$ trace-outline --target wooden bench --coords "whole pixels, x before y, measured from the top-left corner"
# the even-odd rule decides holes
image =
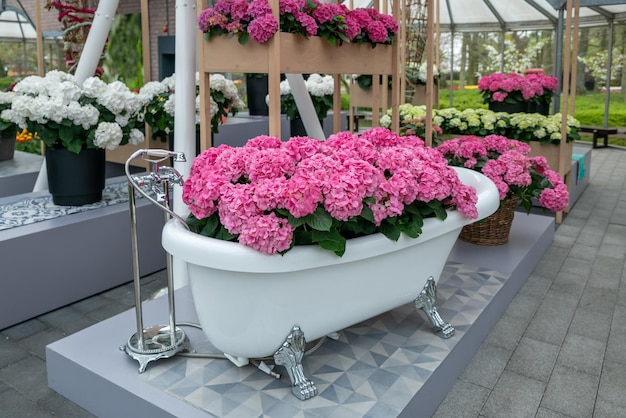
[[[617,134],[618,131],[617,128],[608,128],[597,126],[580,126],[579,131],[593,134],[593,143],[592,147],[597,149],[598,145],[597,142],[599,138],[603,138],[603,147],[608,147],[608,136],[610,135]]]

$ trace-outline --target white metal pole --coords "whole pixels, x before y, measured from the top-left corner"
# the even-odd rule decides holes
[[[286,74],[286,79],[288,80],[292,93],[305,128],[309,137],[324,140],[325,136],[310,96],[307,90],[302,74]]]
[[[175,105],[174,150],[185,154],[186,162],[175,162],[174,167],[186,179],[190,171],[192,161],[196,154],[196,124],[195,120],[196,78],[197,16],[196,2],[192,0],[177,0],[175,18],[176,22],[175,57]],[[174,256],[172,267],[175,288],[184,287],[188,282],[185,263]],[[173,194],[173,210],[182,217],[186,217],[189,211],[182,201],[182,187],[175,187]]]
[[[101,57],[119,1],[117,0],[101,0],[98,5],[91,27],[76,69],[76,82],[80,85],[89,77],[93,76]],[[32,191],[48,190],[48,183],[45,158]]]

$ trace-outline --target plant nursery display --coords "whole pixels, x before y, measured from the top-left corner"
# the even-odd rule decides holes
[[[529,214],[535,200],[541,207],[554,212],[564,211],[569,203],[569,192],[559,173],[551,170],[543,156],[529,157],[531,150],[528,144],[496,135],[489,135],[483,138],[468,136],[447,140],[437,147],[451,165],[473,169],[485,175],[497,185],[502,208],[491,217],[495,224],[489,223],[489,219],[465,227],[461,234],[461,239],[487,245],[498,245],[507,242],[515,206],[521,205]],[[507,220],[501,223],[500,216]],[[485,237],[484,233],[489,233],[489,237]]]
[[[174,131],[175,73],[161,81],[152,81],[145,84],[140,90],[138,96],[144,105],[143,114],[144,120],[152,129],[152,138],[167,141],[170,133]],[[219,126],[229,114],[235,115],[244,108],[244,104],[233,81],[226,78],[221,74],[210,74],[210,104],[211,126],[213,133],[219,133]],[[195,112],[197,129],[199,129],[200,117],[199,118],[200,98],[198,91],[198,84],[199,74],[196,72],[196,101]]]
[[[272,14],[271,8],[267,0],[220,0],[200,13],[198,20],[198,28],[205,33],[206,40],[220,35],[236,36],[239,43],[246,44],[250,38],[259,43],[267,42],[278,30],[283,32],[297,34],[304,37],[319,36],[325,39],[332,45],[350,42],[359,44],[368,43],[374,46],[379,43],[390,44],[399,29],[397,21],[390,15],[383,14],[372,8],[349,9],[344,5],[323,3],[316,0],[280,0],[279,5],[279,22]]]
[[[329,110],[333,109],[334,78],[330,75],[322,75],[315,73],[308,76],[305,82],[305,87],[311,98],[315,111],[316,115],[319,120],[323,120],[327,115]],[[286,79],[280,82],[281,104],[281,112],[286,114],[289,119],[299,119],[300,115],[289,83]],[[269,94],[266,98],[266,102],[269,101]]]
[[[441,132],[435,128],[440,135],[474,135],[478,136],[499,135],[529,143],[534,142],[557,145],[561,143],[561,129],[562,113],[546,116],[536,113],[516,113],[496,112],[486,109],[471,109],[459,110],[455,108],[433,109],[433,125],[440,128]],[[422,105],[403,104],[399,107],[400,113],[400,126],[401,132],[414,129],[415,119],[420,119],[426,116],[426,107]],[[567,114],[566,142],[569,143],[580,139],[580,121]],[[390,127],[392,111],[388,110],[380,119],[381,126]]]
[[[144,140],[143,123],[140,119],[141,102],[135,93],[131,92],[122,82],[116,81],[108,84],[96,77],[88,77],[82,85],[78,85],[74,76],[64,72],[53,70],[43,76],[29,76],[17,83],[14,88],[15,95],[12,101],[11,109],[3,112],[3,116],[19,126],[37,134],[47,147],[52,150],[64,148],[77,155],[84,149],[112,149],[128,143],[137,144]]]
[[[439,152],[425,145],[420,138],[409,136],[402,137],[385,128],[375,128],[359,135],[343,132],[331,136],[325,141],[304,137],[294,137],[284,143],[275,137],[259,136],[250,140],[244,147],[236,148],[223,145],[205,151],[195,159],[183,191],[183,201],[188,204],[191,211],[189,223],[194,230],[210,237],[234,241],[268,254],[284,253],[299,245],[315,244],[338,255],[344,255],[347,239],[380,232],[394,241],[404,234],[414,238],[420,235],[424,219],[430,217],[445,219],[448,208],[454,208],[470,220],[477,217],[475,191],[463,185]]]
[[[142,104],[138,97],[119,81],[108,84],[96,77],[87,78],[82,85],[78,85],[74,76],[60,71],[50,71],[44,77],[28,76],[15,85],[11,109],[3,111],[2,115],[22,129],[26,129],[42,140],[46,148],[46,166],[49,190],[56,205],[83,205],[101,200],[105,181],[105,149],[111,150],[128,143],[137,144],[144,140],[144,124],[141,117]]]
[[[0,92],[0,161],[12,159],[14,155],[16,141],[17,125],[13,122],[2,116],[3,112],[10,109],[14,93],[10,92]]]
[[[526,102],[532,100],[550,100],[557,88],[558,84],[557,78],[537,73],[533,73],[525,75],[514,73],[496,73],[479,78],[478,88],[481,92],[484,103],[497,102],[505,102],[509,103],[518,102]]]
[[[399,106],[400,135],[414,135],[422,138],[425,134],[426,105],[414,105],[406,103]],[[385,115],[380,118],[380,126],[390,128],[392,124],[392,110],[388,109]],[[436,144],[440,143],[442,139],[443,130],[437,125],[433,124],[433,143]]]
[[[524,75],[513,73],[495,73],[480,78],[478,88],[481,92],[484,103],[488,103],[491,110],[498,111],[503,111],[512,113],[521,112],[525,112],[532,113],[537,112],[547,115],[550,101],[558,86],[558,79],[541,73],[532,73]]]

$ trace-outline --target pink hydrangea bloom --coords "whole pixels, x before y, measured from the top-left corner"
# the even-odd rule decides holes
[[[544,156],[528,157],[531,150],[529,145],[519,141],[496,135],[490,135],[484,138],[473,136],[466,136],[446,141],[437,148],[451,165],[462,166],[479,171],[493,181],[497,188],[501,200],[512,199],[521,199],[528,208],[532,199],[538,199],[540,205],[549,210],[556,211],[564,210],[568,204],[568,196],[567,189],[560,175],[549,168]]]
[[[279,24],[275,17],[270,13],[266,14],[258,17],[249,23],[247,30],[251,38],[257,42],[262,43],[266,42],[277,32],[279,28]]]
[[[359,135],[343,132],[330,136],[325,142],[306,137],[295,137],[284,143],[271,136],[257,136],[242,147],[221,146],[207,150],[195,159],[183,189],[183,199],[196,218],[201,219],[217,214],[222,226],[243,244],[270,254],[287,250],[292,244],[294,229],[285,217],[285,210],[295,218],[303,218],[323,208],[335,221],[345,222],[361,215],[366,203],[372,211],[376,226],[389,216],[398,216],[404,212],[405,206],[417,200],[428,201],[437,199],[457,209],[465,216],[476,217],[475,191],[464,186],[439,152],[425,145],[418,137],[403,137],[384,128],[376,128]]]
[[[259,215],[252,217],[242,226],[239,238],[239,242],[254,249],[267,254],[274,254],[288,249],[291,245],[293,232],[294,228],[290,225],[286,219],[279,218],[273,213],[265,215]]]
[[[302,26],[305,30],[307,36],[312,36],[317,35],[318,25],[314,18],[304,12],[299,12],[295,14],[296,19]]]
[[[371,40],[372,42],[379,43],[384,43],[388,36],[387,30],[382,22],[378,21],[372,21],[365,27],[365,31]]]

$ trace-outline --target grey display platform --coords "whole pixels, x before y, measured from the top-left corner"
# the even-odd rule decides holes
[[[0,298],[0,329],[10,326],[133,280],[129,207],[126,177],[109,178],[101,202],[79,207],[65,207],[53,205],[50,195],[45,191],[0,198],[0,252],[2,259],[12,261],[3,264]],[[137,199],[137,206],[140,271],[143,276],[166,268],[165,253],[160,244],[160,236],[165,217],[161,210],[143,199]]]
[[[457,328],[456,336],[446,341],[432,334],[430,326],[410,303],[342,331],[338,340],[327,339],[318,350],[304,359],[303,366],[320,391],[318,397],[302,402],[293,396],[285,378],[277,380],[250,366],[238,368],[225,360],[198,359],[179,356],[149,365],[146,373],[138,374],[138,364],[118,349],[135,331],[134,310],[130,310],[47,346],[46,351],[49,387],[100,417],[138,416],[169,417],[363,417],[426,417],[432,414],[552,242],[555,228],[553,217],[516,213],[509,244],[496,247],[483,247],[457,241],[439,283],[439,307],[441,314]],[[144,304],[145,324],[167,323],[166,297],[161,297]],[[195,322],[195,315],[188,287],[176,291],[177,318],[179,322]],[[189,327],[192,345],[199,350],[210,350],[202,334]]]
[[[0,197],[12,196],[32,191],[41,168],[44,158],[42,156],[19,151],[15,151],[14,158],[10,160],[0,161]]]

